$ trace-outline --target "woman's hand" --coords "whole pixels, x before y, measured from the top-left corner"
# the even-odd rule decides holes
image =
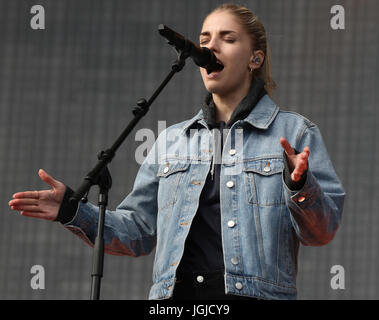
[[[49,190],[31,191],[18,192],[13,195],[13,199],[9,203],[12,210],[21,211],[21,215],[31,217],[44,219],[52,221],[56,219],[58,214],[59,210],[66,188],[62,182],[54,179],[43,170],[41,168],[38,173],[41,179],[53,188]]]
[[[297,154],[296,154],[294,149],[293,149],[288,141],[283,137],[280,138],[280,143],[285,151],[288,161],[288,163],[291,175],[291,179],[295,182],[298,182],[301,178],[304,172],[307,170],[308,166],[308,159],[310,152],[309,147],[305,147],[301,153]]]

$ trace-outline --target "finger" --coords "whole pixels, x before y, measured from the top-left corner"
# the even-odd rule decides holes
[[[9,201],[9,205],[11,206],[24,205],[38,205],[38,199],[22,198],[24,199],[16,199]]]
[[[35,218],[38,218],[48,220],[53,220],[52,218],[46,215],[46,213],[40,212],[23,211],[20,213],[23,217],[24,216]]]
[[[307,161],[307,160],[309,156],[309,154],[305,152],[303,152],[298,156],[300,157],[300,161]]]
[[[307,161],[305,160],[299,160],[297,163],[295,168],[291,175],[291,179],[293,176],[293,180],[296,181],[300,180],[302,176],[307,169]]]
[[[299,171],[294,171],[291,175],[291,179],[296,182],[300,180],[302,176],[303,172],[298,170]]]
[[[306,155],[301,155],[298,161],[297,167],[302,170],[305,170],[307,168],[308,160],[308,156]]]
[[[13,196],[14,199],[28,198],[33,199],[38,199],[39,197],[39,193],[36,189],[35,191],[27,191],[15,193]]]
[[[37,212],[41,212],[41,208],[38,206],[22,205],[18,205],[20,206],[12,206],[11,209],[15,211],[24,211]]]
[[[294,155],[295,153],[294,149],[293,149],[288,141],[288,140],[283,137],[280,138],[280,143],[285,151],[287,155]]]
[[[305,147],[303,150],[302,154],[306,155],[308,158],[310,154],[310,150],[309,147]]]
[[[291,179],[295,182],[299,181],[300,177],[297,173],[293,172],[291,175]]]
[[[54,188],[58,186],[59,184],[60,183],[56,180],[45,171],[42,169],[40,169],[38,173],[40,177],[44,182],[48,184],[52,187]]]
[[[299,169],[293,171],[291,175],[292,180],[297,181],[299,181],[304,173],[306,171],[301,168],[297,168]]]
[[[309,153],[308,153],[305,151],[303,151],[300,155],[298,163],[299,168],[303,171],[307,170],[308,166],[308,161]]]
[[[299,180],[303,172],[302,167],[299,160],[298,162],[297,160],[297,162],[293,171],[291,175],[292,176],[295,178],[295,181]]]

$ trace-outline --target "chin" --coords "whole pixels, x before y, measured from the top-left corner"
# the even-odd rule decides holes
[[[221,94],[226,91],[225,90],[224,86],[219,83],[204,83],[205,87],[207,91],[213,94]]]
[[[202,76],[203,84],[207,91],[213,94],[218,94],[223,91],[223,84],[218,81],[206,79],[206,75],[205,74],[201,74]]]

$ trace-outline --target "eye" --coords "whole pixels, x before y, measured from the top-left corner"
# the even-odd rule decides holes
[[[227,38],[224,40],[228,43],[234,43],[235,41],[235,39]]]
[[[208,41],[208,39],[205,39],[200,41],[200,45],[203,45],[207,43]]]

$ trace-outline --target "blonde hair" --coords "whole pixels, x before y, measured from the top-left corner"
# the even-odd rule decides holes
[[[265,28],[256,15],[249,9],[243,6],[233,3],[224,3],[214,9],[208,16],[213,13],[217,11],[228,11],[232,14],[238,19],[240,23],[251,37],[252,49],[257,50],[262,50],[265,56],[263,63],[260,68],[256,70],[253,74],[253,80],[256,78],[261,78],[265,83],[265,88],[269,96],[271,96],[272,92],[276,87],[276,84],[272,77],[272,72],[271,55],[269,45],[267,40]]]

